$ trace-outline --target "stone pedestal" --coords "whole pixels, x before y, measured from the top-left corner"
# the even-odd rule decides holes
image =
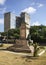
[[[17,39],[16,40],[16,44],[15,44],[11,47],[8,48],[8,50],[16,52],[19,52],[30,53],[31,51],[29,47],[28,42],[27,40]]]
[[[27,35],[26,32],[27,34],[26,29],[27,31],[26,23],[22,23],[20,27],[20,39],[16,39],[16,44],[13,45],[15,46],[10,47],[9,50],[19,52],[31,52],[31,51],[28,44],[28,40],[26,40]],[[29,28],[28,29],[29,31]],[[29,33],[29,32],[28,31],[28,33]]]
[[[26,39],[28,36],[30,27],[29,26],[27,23],[22,22],[21,26],[20,27],[20,38],[22,39]]]

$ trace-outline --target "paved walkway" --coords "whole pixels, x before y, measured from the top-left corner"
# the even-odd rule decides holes
[[[27,56],[33,56],[33,54],[31,53],[24,53],[14,52],[3,50],[2,51],[2,52],[9,53],[20,55]],[[44,50],[37,55],[41,56],[44,52],[45,53],[46,50]]]
[[[29,56],[33,56],[32,53],[22,53],[14,52],[8,51],[4,51],[2,52],[9,53],[20,55]]]

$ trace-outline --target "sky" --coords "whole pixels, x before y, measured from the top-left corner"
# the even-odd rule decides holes
[[[37,25],[45,25],[46,27],[46,0],[0,0],[0,32],[3,32],[4,30],[4,13],[9,12],[15,13],[16,16],[19,16],[21,12],[27,12],[30,16],[30,24],[31,26],[35,25],[39,26]]]

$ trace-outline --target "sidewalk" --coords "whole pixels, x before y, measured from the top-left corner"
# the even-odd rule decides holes
[[[4,51],[2,52],[8,53],[17,54],[18,55],[29,56],[33,56],[32,53],[24,53],[14,52],[8,51]]]

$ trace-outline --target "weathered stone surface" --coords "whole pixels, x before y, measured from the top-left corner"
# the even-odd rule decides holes
[[[26,40],[16,39],[16,44],[15,44],[11,47],[7,48],[8,50],[16,52],[21,52],[30,53],[31,51],[28,45],[28,41]]]

